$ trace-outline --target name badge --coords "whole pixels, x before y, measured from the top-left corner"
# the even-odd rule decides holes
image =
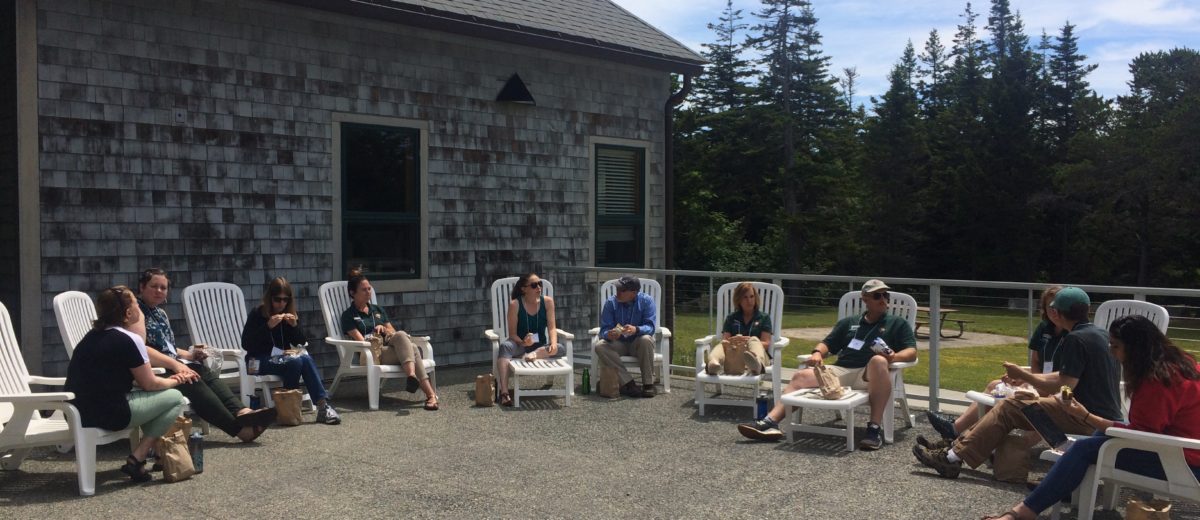
[[[1043,362],[1042,371],[1043,374],[1047,374],[1054,371],[1054,366],[1052,361],[1048,362]]]
[[[852,350],[860,350],[864,345],[864,340],[855,338],[846,347]]]
[[[277,347],[273,347],[272,350],[271,355],[272,357],[277,356],[279,356],[284,354],[283,350]]]
[[[540,343],[540,335],[537,333],[531,333],[533,343]]]

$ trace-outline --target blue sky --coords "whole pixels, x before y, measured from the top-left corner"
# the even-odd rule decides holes
[[[1087,78],[1095,90],[1108,99],[1127,92],[1128,66],[1133,58],[1142,52],[1184,47],[1200,50],[1200,0],[1011,0],[1012,8],[1020,13],[1032,42],[1035,46],[1043,30],[1054,37],[1067,20],[1075,25],[1081,51],[1100,67]],[[943,43],[949,48],[966,0],[812,0],[825,53],[832,58],[831,72],[840,75],[844,67],[856,67],[859,74],[858,99],[862,102],[887,90],[886,75],[901,53],[906,42],[911,40],[919,53],[931,29],[936,28]],[[725,5],[725,0],[613,0],[618,4],[698,52],[703,50],[700,44],[713,41],[713,36],[706,24],[715,23]],[[761,9],[759,0],[734,0],[735,9],[741,9],[746,23],[757,23],[752,13]],[[985,24],[991,0],[972,1],[974,11],[981,14],[979,25]]]

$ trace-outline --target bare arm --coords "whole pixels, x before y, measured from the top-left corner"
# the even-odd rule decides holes
[[[549,337],[549,343],[547,343],[547,352],[551,355],[556,354],[557,336],[557,327],[555,313],[555,303],[552,297],[544,297],[547,313],[547,333]]]
[[[771,344],[772,338],[772,333],[764,331],[760,333],[759,339],[764,347],[765,348],[769,349]]]
[[[154,375],[152,371],[150,363],[144,363],[129,370],[138,386],[144,390],[151,391],[163,390],[177,386],[180,382],[176,375],[169,378],[161,378]]]
[[[897,352],[890,356],[883,356],[887,358],[889,363],[902,363],[915,361],[917,358],[917,348],[911,347]]]
[[[507,323],[509,334],[508,338],[518,345],[523,345],[525,340],[518,335],[518,326],[517,319],[518,307],[520,303],[517,299],[513,299],[509,302],[507,318]]]
[[[1078,378],[1062,375],[1058,371],[1054,372],[1042,374],[1034,373],[1019,366],[1012,363],[1006,362],[1004,365],[1007,377],[1025,382],[1034,387],[1040,395],[1050,395],[1055,393],[1063,386],[1068,386],[1074,388],[1078,382]]]

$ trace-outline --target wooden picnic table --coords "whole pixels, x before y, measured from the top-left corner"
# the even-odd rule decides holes
[[[969,320],[950,317],[950,315],[960,311],[952,308],[940,308],[939,311],[939,335],[943,338],[957,338],[962,337],[965,332],[965,323],[973,323],[973,320]],[[922,306],[917,307],[918,312],[918,316],[914,333],[915,336],[918,330],[924,325],[929,325],[930,308]],[[958,327],[958,331],[957,335],[946,335],[945,321],[950,321],[956,323]],[[921,313],[924,313],[924,320],[922,320]]]

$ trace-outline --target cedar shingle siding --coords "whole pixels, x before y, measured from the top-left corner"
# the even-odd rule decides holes
[[[333,116],[335,112],[420,120],[428,123],[428,178],[429,290],[378,295],[381,303],[411,332],[432,336],[439,365],[487,360],[491,350],[479,337],[490,324],[487,288],[493,279],[552,264],[591,265],[589,137],[609,137],[646,141],[648,157],[649,267],[663,267],[663,108],[670,89],[668,73],[614,62],[265,1],[129,1],[40,0],[37,17],[42,262],[43,372],[48,375],[65,373],[65,359],[49,301],[62,290],[83,290],[90,294],[116,283],[133,284],[140,268],[159,265],[172,273],[172,294],[167,307],[181,344],[187,341],[179,290],[193,282],[224,281],[239,284],[252,304],[269,278],[284,275],[298,291],[303,327],[310,339],[325,336],[315,291],[322,282],[343,278],[343,268],[333,265]],[[591,326],[595,296],[554,278],[561,297],[560,325],[577,334]],[[521,76],[537,101],[536,106],[496,103],[495,95],[514,72]],[[9,112],[0,108],[0,189],[14,179],[5,151]],[[333,349],[315,348],[328,377],[332,377]],[[8,242],[8,207],[0,203],[0,234]],[[6,269],[10,251],[0,254],[0,269]]]

